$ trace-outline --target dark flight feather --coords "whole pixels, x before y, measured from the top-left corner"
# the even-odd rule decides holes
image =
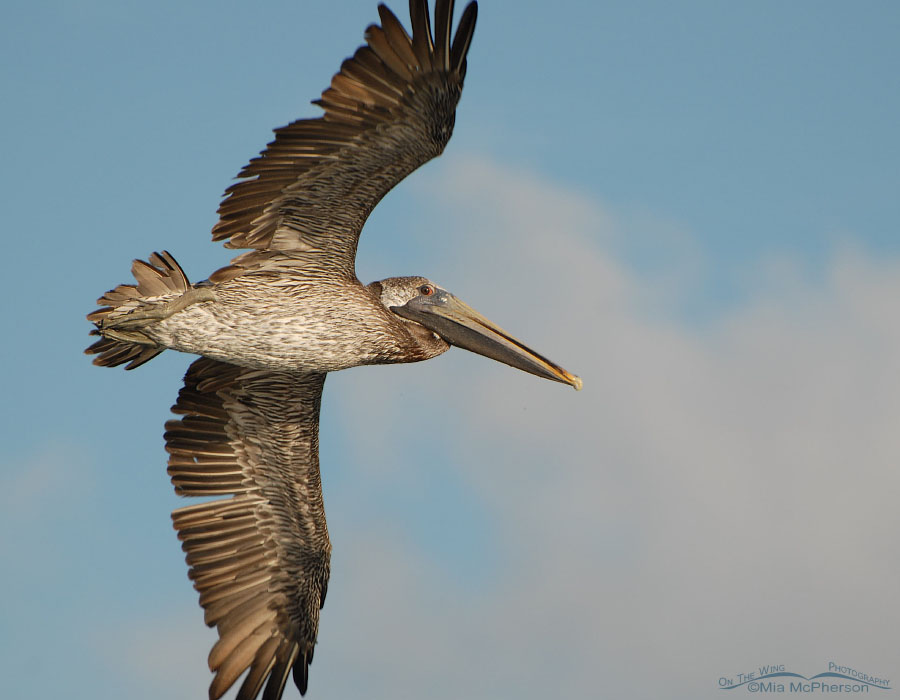
[[[227,248],[254,248],[262,254],[239,257],[209,278],[215,283],[273,263],[274,259],[303,269],[312,277],[352,277],[358,237],[368,215],[381,198],[410,172],[441,153],[452,131],[475,20],[474,2],[465,10],[456,38],[451,41],[453,2],[437,1],[435,36],[431,36],[427,1],[411,0],[412,37],[387,7],[378,7],[382,25],[370,25],[365,34],[367,44],[347,59],[317,102],[326,112],[320,118],[299,120],[275,130],[275,139],[238,174],[239,181],[228,188],[219,208],[219,221],[213,228],[213,240],[224,241]]]

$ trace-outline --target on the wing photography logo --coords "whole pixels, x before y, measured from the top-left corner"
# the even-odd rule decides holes
[[[733,690],[741,688],[752,693],[801,693],[806,694],[867,693],[873,690],[892,690],[889,679],[878,677],[832,661],[828,663],[827,671],[810,676],[788,671],[784,664],[760,666],[757,670],[718,678],[718,685],[721,690]]]

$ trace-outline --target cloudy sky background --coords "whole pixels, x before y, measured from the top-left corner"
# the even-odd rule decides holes
[[[834,661],[900,683],[900,469],[900,136],[900,11],[894,3],[608,3],[483,0],[454,138],[446,154],[401,185],[373,214],[361,243],[358,273],[363,281],[399,274],[427,274],[586,381],[581,394],[457,350],[418,366],[351,369],[328,377],[323,409],[321,459],[334,556],[332,576],[308,698],[715,697],[718,679],[774,663],[810,677]],[[197,280],[230,257],[207,238],[222,189],[279,125],[317,112],[309,105],[377,14],[371,0],[241,3],[13,2],[0,29],[0,72],[5,234],[2,459],[0,474],[0,663],[6,696],[20,698],[203,698],[210,678],[204,663],[215,634],[205,628],[167,512],[179,505],[165,474],[162,428],[190,357],[169,353],[133,373],[96,369],[80,352],[88,342],[85,315],[100,292],[128,279],[130,259],[167,248]]]

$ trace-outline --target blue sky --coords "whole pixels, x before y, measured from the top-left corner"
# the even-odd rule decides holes
[[[308,697],[592,697],[701,697],[714,694],[717,678],[773,661],[810,676],[832,659],[893,680],[899,677],[897,462],[900,409],[900,135],[900,11],[893,2],[608,3],[483,0],[455,134],[445,155],[404,182],[374,212],[360,244],[360,279],[424,273],[586,380],[581,395],[459,351],[420,366],[351,369],[328,378],[323,411],[322,464],[335,565]],[[170,352],[135,372],[101,370],[79,353],[88,342],[85,315],[101,292],[128,279],[130,259],[167,248],[196,280],[228,261],[229,253],[208,240],[221,192],[277,126],[317,112],[310,104],[377,15],[374,2],[146,3],[9,2],[0,34],[6,249],[2,301],[8,336],[1,349],[6,404],[0,489],[0,555],[6,563],[0,618],[0,661],[10,697],[204,697],[210,632],[205,629],[167,513],[179,505],[165,474],[162,429],[190,358]]]

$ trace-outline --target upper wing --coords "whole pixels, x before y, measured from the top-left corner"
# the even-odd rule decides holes
[[[450,42],[454,0],[436,0],[435,35],[432,39],[427,0],[409,0],[413,34],[411,38],[388,8],[379,5],[382,26],[371,25],[365,35],[367,43],[345,62],[317,103],[326,111],[321,118],[298,120],[275,131],[275,139],[237,175],[241,180],[227,189],[218,211],[220,219],[213,229],[213,240],[225,240],[226,247],[258,249],[234,259],[231,266],[218,271],[211,279],[220,281],[279,256],[287,265],[308,264],[318,275],[353,276],[355,254],[360,231],[371,210],[390,189],[420,165],[441,153],[450,137],[466,69],[466,58],[478,13],[475,1],[464,10],[454,39]]]
[[[211,700],[218,698],[249,668],[237,700],[253,700],[267,680],[264,700],[278,700],[291,670],[302,694],[306,689],[308,664],[312,661],[320,610],[327,588],[331,549],[325,521],[318,464],[318,418],[325,373],[296,374],[253,370],[203,358],[192,363],[173,411],[184,418],[167,422],[166,448],[170,455],[168,469],[178,494],[192,496],[232,495],[225,499],[197,504],[173,511],[173,518],[208,625],[218,627],[219,639],[209,654],[209,666],[216,674],[209,691]]]

